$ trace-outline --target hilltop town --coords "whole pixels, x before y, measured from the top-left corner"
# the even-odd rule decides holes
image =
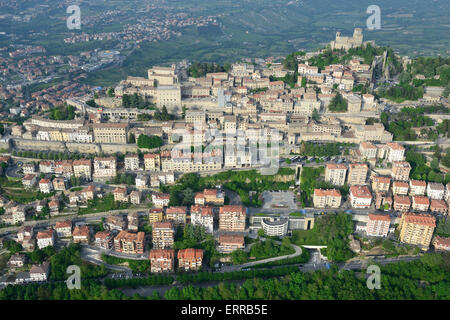
[[[24,117],[23,121],[2,123],[0,170],[0,245],[2,256],[0,286],[45,282],[59,279],[52,263],[68,252],[77,251],[81,260],[94,269],[92,278],[106,278],[111,286],[120,287],[119,279],[145,279],[150,274],[166,274],[181,277],[207,270],[210,277],[217,273],[248,272],[258,267],[281,266],[278,276],[297,270],[306,271],[328,269],[333,265],[349,269],[358,269],[371,258],[383,263],[413,260],[428,252],[449,251],[450,158],[448,89],[450,74],[446,58],[434,58],[437,68],[422,73],[423,60],[396,55],[392,50],[364,40],[362,30],[357,28],[350,38],[339,33],[327,47],[314,52],[296,52],[284,58],[248,59],[224,66],[183,61],[167,66],[149,66],[147,77],[129,76],[113,87],[90,89],[53,105],[22,105],[16,112]],[[343,230],[338,235],[326,229],[325,224]],[[69,41],[81,41],[78,35]]]

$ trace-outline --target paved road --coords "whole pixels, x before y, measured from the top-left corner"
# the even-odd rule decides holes
[[[86,246],[82,246],[81,253],[81,258],[84,260],[97,265],[103,265],[109,269],[122,272],[131,273],[131,269],[127,267],[123,266],[111,265],[104,262],[100,257],[100,252],[96,250],[92,250],[92,249]]]
[[[264,259],[250,262],[239,265],[225,266],[220,269],[220,272],[228,272],[237,271],[250,267],[260,264],[265,263],[281,260],[289,258],[293,258],[301,255],[302,254],[302,250],[299,246],[292,244],[293,249],[294,247],[295,253],[288,255],[281,256]],[[281,244],[281,242],[277,241],[275,241],[276,243]],[[266,239],[260,239],[264,241]]]

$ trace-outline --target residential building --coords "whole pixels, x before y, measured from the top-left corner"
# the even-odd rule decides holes
[[[394,181],[392,187],[392,191],[394,195],[408,195],[409,185],[407,182],[403,181]]]
[[[225,195],[223,191],[220,191],[216,189],[204,189],[204,191],[200,193],[200,192],[196,194],[194,200],[196,205],[197,204],[204,205],[208,204],[215,205],[220,205],[218,206],[224,205],[224,201]]]
[[[450,237],[445,237],[435,236],[433,240],[433,245],[435,250],[438,251],[449,251],[450,249]]]
[[[389,231],[389,228],[391,221],[389,214],[379,214],[369,213],[368,216],[368,220],[366,228],[366,232],[368,236],[384,237],[388,235]]]
[[[94,178],[112,178],[116,176],[116,158],[114,157],[108,157],[104,158],[96,157],[94,159]]]
[[[144,175],[137,175],[135,179],[135,184],[137,189],[143,189],[147,188],[148,184],[148,176]]]
[[[342,164],[328,164],[326,165],[325,176],[325,181],[337,186],[343,186],[345,183],[347,169],[346,165]]]
[[[403,181],[408,181],[409,179],[409,175],[411,170],[411,166],[408,162],[404,161],[394,161],[392,164],[391,174],[394,180]]]
[[[105,225],[106,229],[111,231],[116,230],[121,231],[126,229],[127,228],[127,224],[126,221],[122,215],[110,215],[106,217]]]
[[[404,213],[401,218],[399,223],[400,235],[400,241],[406,243],[420,246],[425,248],[429,247],[436,224],[435,218],[429,214],[424,214]]]
[[[128,197],[127,190],[126,188],[116,187],[114,190],[113,195],[114,193],[114,201],[123,202],[128,202]]]
[[[163,209],[161,208],[150,208],[148,214],[149,223],[152,224],[156,222],[159,222],[163,220]]]
[[[65,191],[67,188],[67,181],[65,178],[61,177],[56,177],[58,178],[54,178],[52,182],[53,184],[53,189],[57,191]]]
[[[146,171],[160,171],[161,169],[161,161],[160,154],[154,154],[150,153],[148,154],[144,154],[144,167]]]
[[[173,222],[169,221],[162,222],[154,222],[152,229],[152,234],[153,248],[158,249],[172,248],[174,243],[174,234],[175,232]]]
[[[372,198],[371,192],[367,186],[351,186],[350,189],[350,194],[349,199],[352,207],[355,208],[369,208],[371,204]]]
[[[90,231],[89,226],[85,225],[83,226],[77,226],[75,227],[72,235],[73,237],[73,242],[76,243],[83,243],[88,244],[90,241]]]
[[[149,257],[150,261],[151,271],[153,273],[170,272],[174,272],[174,262],[175,254],[174,249],[151,249]]]
[[[71,237],[72,235],[72,222],[71,220],[68,220],[64,221],[60,221],[56,222],[55,228],[58,238],[62,238]]]
[[[129,170],[134,171],[139,170],[139,158],[137,154],[129,154],[124,157],[124,162],[125,170]]]
[[[377,157],[377,148],[373,143],[366,141],[360,143],[359,150],[361,153],[362,158],[369,159],[373,159]]]
[[[187,212],[187,207],[183,206],[172,206],[174,207],[169,207],[166,209],[165,216],[168,221],[172,221],[173,222],[175,227],[186,224]]]
[[[74,176],[89,181],[92,179],[92,163],[91,159],[80,159],[78,160],[74,160],[73,163],[73,170]]]
[[[130,254],[143,254],[145,246],[144,240],[145,242],[145,236],[144,232],[133,233],[123,230],[114,238],[114,247],[115,251]]]
[[[245,232],[246,212],[246,208],[242,206],[232,205],[227,205],[220,207],[219,214],[219,231],[240,232]]]
[[[168,206],[170,199],[170,195],[165,193],[161,193],[156,192],[152,193],[152,201],[154,206],[156,207],[160,207],[160,208]]]
[[[390,142],[392,143],[387,143],[387,160],[390,162],[399,161],[403,161],[405,157],[405,149],[403,146],[396,142]]]
[[[444,198],[445,190],[444,185],[441,183],[439,183],[429,182],[427,186],[427,196],[432,199],[436,200],[440,200]]]
[[[201,249],[187,248],[188,249],[183,249],[179,250],[177,255],[178,261],[178,267],[179,269],[183,269],[185,271],[195,271],[200,270],[202,266],[203,256],[203,250]]]
[[[368,170],[368,168],[367,164],[353,163],[349,165],[348,182],[349,185],[363,185],[366,183],[366,179]]]
[[[326,190],[322,189],[315,189],[314,191],[313,202],[315,208],[324,208],[328,207],[333,208],[339,208],[341,204],[342,197],[340,191],[337,189],[330,189]]]
[[[95,246],[102,249],[108,250],[112,248],[114,239],[113,234],[109,231],[100,231],[95,234]]]
[[[376,176],[372,178],[372,191],[377,192],[388,192],[390,187],[390,182],[392,180],[388,177],[380,176]]]
[[[50,180],[46,178],[42,178],[39,182],[39,188],[41,193],[51,193],[53,190],[53,186]]]
[[[409,183],[410,190],[410,194],[411,196],[420,195],[420,196],[425,195],[427,184],[425,181],[417,180],[410,180]]]
[[[424,196],[420,196],[416,195],[418,196],[412,196],[412,209],[416,211],[424,211],[424,212],[428,211],[430,205],[430,201],[428,197]]]
[[[136,212],[129,212],[127,216],[128,226],[128,230],[129,230],[137,232],[139,228],[139,214]]]
[[[437,200],[433,199],[432,201],[431,199],[430,210],[430,211],[434,213],[438,213],[446,215],[448,212],[448,208],[447,203],[443,200]]]
[[[214,217],[213,212],[211,207],[205,206],[193,205],[190,209],[191,223],[194,225],[200,225],[204,227],[207,232],[212,234],[213,233],[214,225]]]
[[[39,249],[42,249],[48,246],[53,246],[55,242],[55,233],[53,229],[48,229],[50,230],[38,232],[37,235],[37,244]]]
[[[50,263],[47,261],[45,261],[41,264],[37,265],[33,265],[30,270],[30,277],[31,281],[36,282],[40,282],[47,281],[50,271]]]
[[[245,236],[241,235],[221,234],[219,237],[219,243],[218,248],[219,252],[224,253],[230,253],[238,249],[245,249],[245,244],[244,237]]]
[[[396,195],[398,196],[394,196],[394,202],[393,207],[395,211],[404,212],[408,211],[410,209],[411,205],[411,201],[409,197],[408,196],[404,196]]]
[[[139,205],[141,202],[141,192],[135,190],[131,192],[129,197],[132,204]]]

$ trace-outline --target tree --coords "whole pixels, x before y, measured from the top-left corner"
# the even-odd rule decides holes
[[[194,193],[192,189],[190,188],[186,188],[183,192],[183,197],[182,204],[185,205],[190,205],[194,203]]]
[[[320,121],[320,116],[321,118],[320,114],[316,108],[313,109],[315,110],[313,110],[311,118],[315,121],[318,122]]]
[[[109,88],[107,91],[108,98],[109,97],[115,97],[115,92],[114,88]]]
[[[129,139],[128,143],[132,144],[136,143],[135,135],[132,133],[130,133],[129,138]]]
[[[157,136],[148,136],[144,134],[140,134],[142,135],[139,135],[138,141],[137,143],[139,148],[144,148],[151,149],[161,147],[163,144],[163,142],[161,138]]]
[[[348,109],[348,105],[347,101],[343,98],[341,94],[338,92],[335,97],[331,100],[329,105],[328,108],[331,112],[346,112]]]

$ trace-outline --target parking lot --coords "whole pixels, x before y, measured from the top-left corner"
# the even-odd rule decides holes
[[[263,201],[263,209],[268,210],[274,210],[274,211],[278,210],[282,211],[289,210],[289,211],[298,209],[295,201],[295,197],[293,192],[287,191],[265,191],[262,193]]]

